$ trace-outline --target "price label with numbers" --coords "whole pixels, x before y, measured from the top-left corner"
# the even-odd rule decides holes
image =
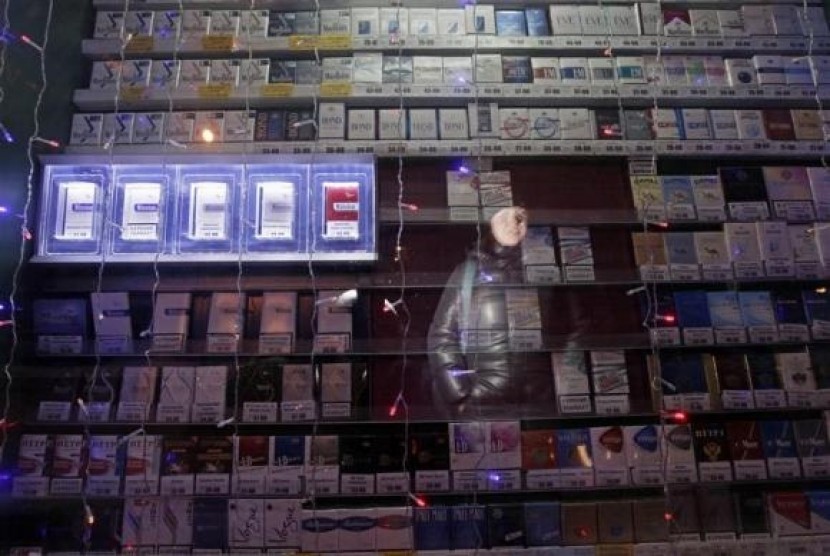
[[[352,404],[349,402],[326,402],[322,404],[322,417],[327,419],[342,418],[350,418],[352,415]]]
[[[639,270],[640,276],[643,281],[669,281],[669,270],[667,265],[640,265]]]
[[[340,490],[342,494],[354,494],[359,495],[375,493],[375,474],[344,474],[341,475],[341,486]]]
[[[152,344],[151,351],[156,352],[180,352],[184,351],[185,340],[183,334],[158,334],[154,333],[152,337]]]
[[[53,478],[50,485],[50,494],[57,496],[69,496],[81,494],[83,483],[83,479],[79,478]]]
[[[461,471],[452,471],[452,485],[454,491],[466,492],[481,491],[487,490],[487,472],[482,470],[465,470]]]
[[[696,213],[694,205],[683,203],[669,203],[667,206],[667,213],[669,221],[692,221],[696,220]]]
[[[800,279],[818,279],[824,277],[824,270],[819,262],[803,261],[797,261],[795,264],[795,269],[796,277]]]
[[[216,84],[207,84],[199,85],[197,92],[200,99],[229,99],[234,89],[231,84],[225,83],[218,83]]]
[[[592,266],[578,265],[565,265],[565,277],[567,282],[593,282],[595,278],[594,268]]]
[[[815,392],[811,391],[807,392],[796,391],[786,392],[787,396],[787,405],[791,407],[802,408],[810,408],[815,406]]]
[[[161,477],[160,488],[161,495],[180,496],[190,496],[194,494],[194,486],[195,478],[193,474],[185,474],[183,475],[171,475]]]
[[[155,48],[155,42],[154,37],[147,35],[133,35],[124,47],[125,52],[130,53],[145,53],[152,52]]]
[[[231,35],[206,35],[201,38],[201,49],[207,52],[231,52],[235,47],[235,38]]]
[[[721,394],[722,404],[725,409],[749,409],[755,407],[754,398],[751,391],[747,390],[723,390]]]
[[[824,455],[818,456],[808,456],[802,457],[802,467],[804,472],[804,476],[808,478],[823,478],[830,477],[830,456]],[[815,442],[820,443],[821,439]]]
[[[799,324],[785,324],[783,323],[778,325],[778,331],[781,341],[786,342],[805,342],[809,341],[810,334],[807,325]]]
[[[642,485],[646,486],[651,485],[661,485],[664,481],[664,476],[662,466],[656,465],[658,466],[640,466],[632,468],[632,482],[636,485]]]
[[[763,344],[776,343],[779,341],[779,337],[777,327],[774,325],[766,325],[762,326],[752,326],[748,328],[749,338],[750,342],[753,343]]]
[[[69,420],[71,412],[71,402],[45,401],[41,401],[38,406],[37,419],[38,421],[47,422],[64,422]]]
[[[316,404],[314,400],[305,400],[303,401],[297,401],[283,402],[281,405],[281,417],[283,422],[293,422],[313,420],[316,415]]]
[[[17,497],[44,497],[48,495],[49,479],[46,477],[15,477],[12,486],[12,496]]]
[[[125,496],[146,496],[155,495],[158,493],[159,483],[158,477],[127,476],[124,480],[124,492]]]
[[[224,402],[208,402],[204,403],[197,403],[193,404],[192,413],[194,423],[209,424],[215,424],[221,421],[225,418],[225,406]]]
[[[450,482],[449,471],[426,471],[420,470],[415,472],[415,486],[416,490],[426,492],[441,492],[450,490]]]
[[[680,345],[680,330],[677,328],[653,328],[651,331],[651,338],[654,345],[661,346],[671,346]]]
[[[278,410],[279,406],[278,402],[244,402],[243,407],[242,418],[243,422],[252,423],[274,423],[278,421]]]
[[[704,222],[724,222],[726,219],[726,215],[724,207],[697,207],[697,219]]]
[[[595,468],[595,476],[596,486],[622,486],[628,484],[628,468],[611,469]]]
[[[269,495],[288,496],[293,496],[303,493],[303,470],[301,466],[284,466],[274,467],[270,467],[268,476],[266,482],[266,491]]]
[[[595,485],[594,470],[591,468],[564,468],[560,470],[560,482],[561,488],[577,488],[594,487]]]
[[[326,353],[337,354],[347,352],[349,348],[350,334],[333,334],[317,334],[314,339],[314,351],[317,353]]]
[[[39,354],[58,355],[81,354],[83,350],[83,338],[80,336],[65,336],[41,335],[37,337],[37,350]]]
[[[243,475],[240,471],[234,475],[234,482],[233,493],[237,495],[254,495],[266,492],[266,477],[262,474],[258,474],[254,476],[250,476],[246,473]]]
[[[757,460],[735,460],[734,464],[735,480],[767,480],[767,470],[765,461],[762,459]]]
[[[792,479],[801,477],[801,469],[798,457],[768,457],[767,462],[770,479]]]
[[[699,462],[699,470],[701,482],[721,482],[730,481],[733,479],[731,462],[727,461],[721,461],[719,462]]]
[[[110,497],[119,495],[120,483],[120,478],[117,476],[101,476],[89,475],[87,478],[86,491],[87,495],[93,497]]]
[[[98,336],[96,339],[96,348],[98,353],[103,354],[127,354],[132,352],[132,342],[130,338],[125,336]]]
[[[119,402],[116,412],[116,420],[123,422],[139,422],[145,420],[149,417],[151,406],[140,402]]]
[[[559,478],[559,470],[555,469],[535,469],[533,470],[528,470],[525,478],[526,488],[530,490],[547,490],[561,487],[561,484]]]
[[[190,406],[186,405],[158,404],[156,412],[156,421],[160,423],[187,423],[190,419]]]
[[[618,395],[597,395],[595,399],[596,409],[596,413],[602,415],[622,415],[630,412],[630,401],[628,395],[622,394]]]
[[[695,392],[697,393],[687,393],[681,394],[681,407],[686,410],[691,411],[707,411],[711,409],[711,398],[709,393]]]
[[[825,340],[830,339],[830,321],[821,320],[817,319],[813,319],[813,321],[810,327],[810,332],[813,338],[819,340]]]
[[[589,395],[567,395],[563,396],[559,396],[559,405],[560,413],[565,414],[579,414],[590,413],[592,409],[591,398]]]
[[[207,495],[211,496],[226,495],[229,493],[230,475],[226,473],[200,473],[196,475],[195,486],[195,495]]]
[[[504,491],[517,490],[521,489],[521,473],[518,469],[502,470],[497,470],[486,471],[486,486],[489,491]]]
[[[701,273],[704,280],[725,281],[733,279],[734,275],[732,266],[729,264],[706,264],[701,266]]]
[[[767,390],[755,390],[753,391],[755,402],[757,408],[765,409],[784,408],[787,404],[786,394],[783,390],[777,389],[769,389]]]
[[[396,473],[380,473],[376,474],[377,492],[380,494],[385,494],[404,493],[409,491],[410,487],[410,478],[408,473],[402,472]]]
[[[260,96],[267,98],[279,98],[290,97],[294,95],[294,85],[289,83],[269,83],[261,86],[260,91]]]
[[[542,349],[542,335],[540,329],[527,329],[523,330],[511,330],[509,334],[509,345],[511,350],[526,351],[536,351]]]
[[[734,271],[736,279],[745,279],[756,280],[764,277],[765,273],[762,264],[759,262],[734,262]]]
[[[526,265],[525,270],[527,282],[533,284],[555,284],[561,282],[561,274],[558,266],[550,265]]]
[[[714,344],[714,332],[712,328],[708,327],[690,327],[683,329],[683,343],[690,346],[703,345],[710,345]]]
[[[766,202],[732,202],[728,207],[731,218],[738,221],[747,221],[752,222],[769,219],[769,208]]]
[[[792,260],[764,260],[765,274],[769,277],[795,277],[795,268]]]
[[[696,264],[670,264],[670,273],[673,280],[682,281],[700,281],[700,267]]]
[[[715,328],[715,343],[728,345],[737,344],[746,344],[746,329],[742,328]]]
[[[315,465],[306,469],[307,492],[313,491],[318,494],[338,494],[340,479],[338,466],[322,465]]]

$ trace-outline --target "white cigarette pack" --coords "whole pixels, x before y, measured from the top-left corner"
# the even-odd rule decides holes
[[[688,74],[686,70],[686,58],[682,56],[664,56],[662,62],[663,70],[666,84],[671,85],[684,85],[688,84]]]
[[[183,12],[181,20],[181,26],[182,38],[189,38],[203,36],[207,34],[210,27],[211,11],[207,10],[193,9],[188,9]]]
[[[101,145],[103,125],[103,114],[73,114],[70,139],[70,144],[77,145]]]
[[[473,79],[473,73],[472,58],[468,56],[443,57],[443,66],[444,84],[458,86],[472,83]]]
[[[409,109],[409,118],[410,138],[414,140],[433,139],[438,139],[437,113],[435,109]]]
[[[715,139],[720,140],[734,140],[739,138],[737,123],[734,110],[709,110],[709,115],[711,122],[711,128]]]
[[[240,21],[239,36],[245,38],[261,38],[267,36],[268,28],[270,20],[270,12],[267,10],[243,10],[240,15]]]
[[[256,115],[256,111],[237,110],[232,111],[226,111],[224,114],[224,123],[223,136],[225,142],[249,142],[254,140],[254,136]]]
[[[611,35],[617,36],[638,35],[639,33],[638,17],[633,6],[629,5],[618,6],[612,5],[604,7],[606,14],[606,19]]]
[[[420,84],[439,84],[443,83],[443,57],[439,56],[413,56],[413,82]],[[499,69],[500,67],[500,57],[499,59]]]
[[[531,135],[531,139],[550,140],[562,138],[561,123],[558,108],[531,108],[529,111],[529,120]]]
[[[94,29],[94,38],[99,39],[120,39],[124,22],[124,12],[120,10],[111,11],[99,10],[96,14]]]
[[[437,35],[437,12],[436,8],[410,8],[409,13],[409,34],[418,36],[427,35]]]
[[[609,58],[589,58],[588,63],[591,82],[594,85],[614,85],[616,81],[616,67],[613,59]]]
[[[241,17],[238,10],[215,10],[211,10],[210,25],[208,34],[213,35],[238,36]]]
[[[120,85],[123,87],[145,87],[150,85],[151,71],[151,60],[146,59],[140,60],[131,60],[123,61],[121,65],[121,76]]]
[[[778,55],[765,54],[763,55],[757,55],[753,56],[752,61],[756,71],[756,76],[759,84],[764,85],[786,84],[786,79],[783,56]]]
[[[690,9],[689,14],[692,26],[694,36],[716,36],[721,34],[720,29],[720,25],[717,12],[716,10],[698,9]]]
[[[439,111],[439,131],[440,139],[469,139],[469,131],[467,114],[467,110],[456,108],[441,108]]]
[[[465,26],[468,34],[488,34],[492,35],[496,33],[495,14],[495,6],[486,4],[465,5]]]
[[[270,71],[270,60],[265,58],[255,58],[251,59],[245,59],[241,60],[239,75],[239,86],[246,86],[252,90],[267,83]]]
[[[618,79],[621,84],[644,84],[647,82],[646,78],[645,61],[643,57],[638,56],[615,57],[616,63],[616,67]]]
[[[804,31],[797,7],[793,5],[772,5],[770,10],[773,27],[775,34],[779,36],[804,36]],[[822,18],[826,21],[826,17]]]
[[[452,35],[463,35],[467,34],[466,19],[466,15],[464,9],[460,8],[438,8],[437,13],[438,34],[441,36]]]
[[[376,122],[374,109],[350,109],[348,112],[348,140],[376,140]]]
[[[739,10],[717,10],[717,15],[721,34],[726,37],[738,37],[747,35],[744,25],[743,16]]]
[[[725,60],[725,65],[728,79],[730,86],[737,87],[758,84],[756,71],[754,66],[750,60],[729,58]]]
[[[319,11],[320,15],[320,35],[349,35],[351,28],[351,13],[349,9],[323,9]]]
[[[113,90],[117,88],[122,65],[117,61],[97,61],[93,63],[90,81],[90,89],[105,90]]]
[[[700,108],[685,108],[681,111],[685,139],[690,140],[699,140],[710,139],[712,135],[711,133],[708,110]]]
[[[742,17],[746,33],[751,36],[767,36],[776,34],[773,25],[771,8],[767,5],[744,5],[741,9]]]
[[[344,139],[346,127],[345,105],[342,103],[320,103],[318,108],[319,118],[318,137],[322,139]]]
[[[322,68],[322,81],[328,83],[351,83],[353,78],[353,69],[354,65],[353,58],[349,57],[328,57],[323,59]]]
[[[378,136],[380,140],[399,139],[406,139],[408,126],[407,110],[391,109],[378,109]]]
[[[529,113],[527,108],[499,108],[500,138],[508,140],[523,139],[530,139],[530,132]]]
[[[655,135],[657,139],[681,139],[682,133],[678,116],[678,110],[671,108],[659,108],[657,109],[651,109],[652,120],[655,128]]]
[[[166,114],[164,132],[166,140],[184,144],[192,142],[194,138],[196,112],[174,112]]]
[[[736,110],[736,117],[739,139],[744,140],[754,140],[765,139],[766,135],[763,120],[763,112],[760,110]]]
[[[352,81],[355,83],[363,83],[378,84],[382,83],[383,67],[383,55],[379,52],[355,52],[353,56]]]
[[[559,110],[562,140],[583,139],[591,139],[595,138],[592,112],[584,108],[562,108]]]
[[[380,35],[380,18],[379,9],[374,7],[351,8],[351,34],[356,37],[361,36],[375,36]]]
[[[406,36],[409,32],[409,9],[401,7],[381,7],[379,10],[379,27],[378,34],[382,36]]]
[[[143,35],[147,36],[152,35],[153,29],[153,24],[155,12],[151,11],[137,10],[131,10],[126,13],[124,21],[124,30],[127,35]]]
[[[534,84],[558,84],[561,82],[560,77],[560,65],[558,57],[531,57],[531,64]]]
[[[660,4],[645,2],[639,2],[634,5],[639,21],[639,35],[663,35],[663,16]]]
[[[578,7],[582,30],[582,35],[597,36],[605,36],[610,34],[610,28],[606,20],[604,7],[599,5],[582,5]]]
[[[579,7],[574,5],[551,5],[549,8],[552,32],[553,35],[566,35],[575,36],[582,35],[582,26]]]
[[[197,112],[195,117],[194,134],[196,140],[205,140],[206,130],[212,132],[213,141],[220,143],[225,141],[224,134],[224,112]]]
[[[808,57],[800,56],[783,56],[784,64],[784,71],[787,85],[813,85],[813,78]]]
[[[706,82],[709,86],[714,87],[726,86],[728,83],[724,62],[722,57],[718,56],[705,56],[703,59]]]
[[[809,60],[813,76],[814,83],[821,85],[830,84],[830,56],[811,56]]]
[[[134,118],[132,141],[133,144],[155,144],[162,143],[165,115],[162,111],[155,113],[137,113]]]
[[[590,74],[588,66],[588,59],[583,57],[563,57],[559,59],[560,69],[560,76],[563,85],[572,85],[577,86],[590,84]]]
[[[123,113],[108,113],[104,114],[103,121],[102,142],[105,144],[111,143],[120,144],[129,144],[131,140],[134,126],[134,113]]]
[[[478,54],[474,56],[475,68],[474,79],[476,83],[502,83],[502,60],[500,54]]]
[[[211,65],[211,60],[182,60],[180,64],[179,77],[179,87],[195,87],[208,83]]]

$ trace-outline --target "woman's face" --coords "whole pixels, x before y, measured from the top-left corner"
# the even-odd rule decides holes
[[[497,212],[491,219],[491,225],[492,233],[497,242],[502,245],[508,247],[512,247],[516,246],[523,241],[527,233],[527,213],[525,209],[520,207],[507,207]]]

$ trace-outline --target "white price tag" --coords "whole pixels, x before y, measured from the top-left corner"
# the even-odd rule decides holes
[[[376,477],[377,488],[378,494],[383,494],[406,493],[410,488],[410,479],[408,473],[401,472],[397,473],[378,473]]]
[[[813,407],[815,399],[814,392],[787,392],[787,405],[791,407],[802,408],[809,408]]]
[[[714,332],[712,328],[706,327],[691,327],[683,329],[683,341],[685,345],[691,346],[710,345],[714,344]]]
[[[682,409],[690,411],[707,411],[711,409],[711,397],[709,393],[685,393],[680,395],[682,402]]]
[[[559,396],[560,413],[565,414],[579,414],[590,413],[592,410],[590,395],[569,396]]]
[[[80,336],[38,336],[37,341],[37,351],[42,354],[55,355],[82,354],[83,349],[83,338]]]
[[[736,279],[759,279],[764,277],[764,270],[762,264],[759,262],[736,262],[734,265],[734,271]]]
[[[767,472],[766,465],[764,460],[734,460],[735,480],[767,480]]]
[[[591,468],[562,468],[560,471],[560,482],[561,488],[582,488],[595,486],[594,470]]]
[[[193,422],[203,424],[213,424],[217,423],[225,418],[225,406],[224,402],[213,402],[209,403],[197,403],[193,405],[192,412],[192,418]]]
[[[315,353],[334,354],[344,353],[349,350],[350,336],[347,332],[343,334],[318,334],[314,339],[314,349]]]
[[[561,273],[558,266],[544,265],[529,265],[525,267],[526,269],[526,279],[528,283],[535,284],[555,284],[561,282]]]
[[[654,281],[656,282],[669,280],[669,268],[665,265],[641,265],[639,269],[641,280],[646,281]]]
[[[78,416],[80,421],[84,421],[98,423],[109,422],[111,411],[111,406],[109,402],[87,402],[86,406],[87,412],[80,411]]]
[[[525,477],[526,487],[529,490],[547,490],[556,488],[560,488],[561,484],[559,477],[559,470],[555,469],[539,469],[535,470],[528,470]]]
[[[511,330],[509,333],[509,346],[511,350],[520,351],[539,351],[542,347],[542,334],[540,329],[526,330]]]
[[[83,483],[83,479],[79,478],[53,478],[50,485],[50,494],[57,496],[68,496],[81,494]]]
[[[153,334],[152,339],[151,351],[158,352],[180,352],[184,351],[184,336],[180,334]]]
[[[565,266],[565,279],[569,282],[591,282],[595,280],[594,268],[591,266]]]
[[[683,399],[682,395],[663,395],[663,406],[665,410],[669,411],[680,410],[684,409]]]
[[[824,277],[824,270],[820,263],[816,262],[795,262],[795,269],[796,277],[800,279],[819,279]]]
[[[126,496],[152,496],[157,494],[159,486],[158,482],[158,478],[147,478],[139,476],[135,477],[125,477],[124,494]]]
[[[722,404],[724,409],[747,409],[754,408],[755,405],[753,396],[751,391],[745,390],[724,390],[721,394]]]
[[[803,324],[779,324],[778,328],[780,340],[783,342],[808,342],[810,336],[808,326]]]
[[[281,417],[283,422],[293,422],[313,420],[316,414],[316,406],[314,400],[306,400],[304,401],[299,401],[283,402],[281,406]]]
[[[253,495],[265,492],[268,492],[266,488],[265,476],[251,477],[242,477],[238,476],[234,478],[235,484],[232,492],[237,495]]]
[[[162,496],[168,495],[171,496],[190,496],[194,494],[194,485],[195,479],[193,474],[181,475],[165,476],[161,477],[160,487]]]
[[[596,486],[620,486],[628,484],[628,469],[595,469],[595,478]]]
[[[196,475],[195,486],[195,494],[212,496],[217,495],[226,495],[229,493],[230,475],[221,473],[201,473]]]
[[[822,340],[830,339],[830,321],[826,321],[814,319],[810,329],[813,339]]]
[[[426,492],[441,492],[450,490],[449,486],[450,482],[449,471],[443,470],[436,471],[415,471],[415,486],[416,490]]]
[[[289,333],[284,334],[264,334],[259,336],[259,353],[265,355],[290,354],[293,350],[293,336]]]
[[[100,336],[96,338],[96,349],[99,354],[129,354],[132,350],[132,341],[129,337],[123,336]]]
[[[452,471],[452,478],[453,490],[460,492],[471,492],[487,490],[487,480],[485,471],[475,470],[466,470],[462,471]]]
[[[704,280],[719,281],[725,281],[733,279],[734,275],[732,266],[729,264],[704,264],[702,267],[702,275]]]
[[[772,261],[768,260],[764,262],[765,272],[768,277],[795,277],[795,267],[792,261]]]
[[[354,494],[358,495],[375,493],[375,474],[341,474],[341,494]]]
[[[651,329],[652,344],[659,346],[676,346],[681,344],[680,337],[680,330],[677,328],[655,328]]]
[[[352,413],[352,405],[348,402],[328,402],[322,404],[322,418],[350,418]]]
[[[774,325],[770,325],[766,326],[753,326],[748,328],[750,343],[766,344],[776,343],[779,341],[778,328]]]
[[[476,222],[479,218],[479,211],[477,207],[466,207],[454,206],[449,208],[449,213],[450,221],[457,222],[457,221],[468,222]]]
[[[53,401],[41,401],[38,406],[37,419],[39,421],[50,422],[64,422],[69,420],[71,412],[71,402]]]
[[[111,497],[119,495],[120,483],[120,477],[107,477],[89,476],[87,479],[86,491],[88,496],[95,497]]]
[[[684,264],[672,264],[670,267],[671,276],[673,280],[682,281],[700,281],[700,269],[698,265]]]
[[[486,474],[487,489],[491,491],[500,491],[521,490],[521,472],[517,469],[512,470],[500,470],[488,471]]]
[[[139,402],[119,402],[116,413],[116,420],[124,422],[140,422],[148,419],[151,407],[152,406]]]
[[[596,409],[596,413],[600,415],[619,415],[628,414],[630,411],[630,401],[628,395],[621,394],[623,395],[597,395],[595,399]]]
[[[43,497],[47,496],[49,483],[48,477],[16,477],[13,479],[12,492],[12,496],[17,497]]]
[[[772,457],[767,459],[767,461],[769,472],[769,477],[772,479],[786,479],[801,478],[801,470],[798,458],[782,458]]]
[[[706,222],[724,222],[726,219],[725,207],[697,207],[697,216],[699,221]]]
[[[267,494],[279,496],[293,496],[303,493],[303,473],[301,467],[284,467],[282,468],[271,468],[266,482]]]
[[[235,353],[238,348],[238,335],[232,334],[210,334],[207,338],[207,353]]]
[[[771,389],[767,390],[754,390],[754,395],[757,409],[773,409],[786,407],[787,403],[786,399],[786,395],[784,391],[779,389]]]
[[[752,221],[767,220],[769,217],[769,208],[766,202],[735,202],[728,205],[730,215],[733,220],[754,222]]]
[[[715,340],[717,344],[723,344],[727,345],[734,344],[742,344],[747,342],[746,330],[742,328],[717,328],[715,331]]]
[[[799,222],[813,222],[816,218],[814,207],[812,201],[773,201],[773,209],[777,217],[790,221]]]
[[[802,458],[802,465],[805,477],[810,478],[825,478],[830,476],[830,456],[808,456]]]
[[[243,402],[242,418],[243,422],[250,423],[276,423],[278,420],[278,410],[279,404],[276,402]]]
[[[317,466],[310,473],[308,470],[306,476],[308,491],[317,494],[338,494],[339,486],[339,466]]]
[[[156,421],[160,423],[188,423],[190,416],[190,406],[174,405],[158,405],[156,412]]]
[[[724,462],[699,462],[699,470],[701,482],[723,482],[732,480],[732,471],[731,462],[728,461]]]
[[[661,466],[654,466],[652,467],[634,467],[632,470],[632,480],[635,485],[661,485],[664,481],[663,471]]]
[[[696,214],[694,205],[690,204],[677,204],[671,203],[667,205],[667,213],[669,221],[692,221],[696,220]]]

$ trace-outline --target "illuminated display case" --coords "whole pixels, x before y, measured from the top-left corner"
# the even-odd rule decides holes
[[[169,158],[161,165],[153,157],[114,157],[111,165],[91,156],[45,158],[38,249],[34,262],[92,262],[104,259],[113,262],[242,261],[303,261],[311,257],[319,261],[370,261],[376,259],[375,171],[372,157],[320,155],[313,157],[280,157],[250,156],[244,164],[226,157]]]

